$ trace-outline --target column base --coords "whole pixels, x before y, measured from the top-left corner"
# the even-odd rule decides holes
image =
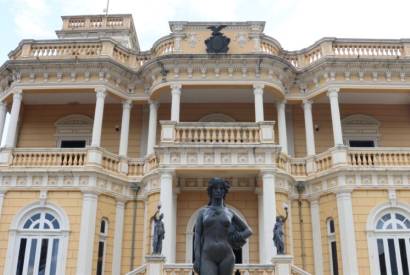
[[[7,166],[11,164],[12,160],[12,150],[8,148],[2,148],[0,152],[0,166]]]
[[[272,258],[272,262],[275,268],[275,275],[291,275],[291,266],[293,258],[293,256],[289,255],[276,255]]]
[[[162,275],[163,273],[163,266],[165,262],[165,257],[161,255],[148,255],[146,256],[145,257],[146,263],[146,267],[147,275]]]
[[[87,153],[87,164],[91,165],[95,165],[100,166],[102,163],[102,153],[99,147],[89,147]]]

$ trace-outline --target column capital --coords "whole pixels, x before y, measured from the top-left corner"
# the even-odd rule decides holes
[[[97,98],[102,98],[103,100],[106,96],[107,92],[107,88],[105,87],[99,87],[95,88],[95,90]]]
[[[161,178],[166,178],[171,179],[173,178],[175,174],[175,170],[173,169],[161,169],[159,173]]]
[[[353,191],[351,188],[341,188],[334,193],[336,193],[336,197],[339,198],[351,198],[351,195]]]
[[[285,99],[281,100],[276,101],[276,104],[277,108],[284,108],[287,102],[287,100]]]
[[[304,98],[303,103],[302,105],[304,109],[308,109],[307,108],[311,109],[313,102],[313,101],[309,99],[305,99]]]
[[[253,85],[254,93],[263,93],[263,90],[265,85],[261,83],[254,83]]]
[[[126,109],[130,110],[132,107],[132,100],[125,100],[123,102],[122,101],[123,109]]]
[[[18,101],[21,101],[23,96],[23,93],[21,89],[14,89],[13,92],[13,102],[14,100]]]
[[[83,195],[83,199],[98,199],[98,197],[100,193],[100,192],[92,190],[82,190]]]
[[[274,169],[262,169],[264,170],[260,170],[260,175],[263,177],[267,177],[271,176],[274,177],[275,173],[276,170]]]
[[[179,92],[177,91],[181,92],[182,84],[180,83],[172,83],[171,85],[170,83],[171,92],[175,93],[174,92],[174,91]]]
[[[159,102],[155,100],[148,100],[148,102],[151,110],[152,109],[153,109],[157,110],[159,106]]]
[[[327,92],[327,96],[330,98],[336,97],[337,99],[338,95],[338,92],[339,94],[340,88],[338,87],[333,87],[329,88]]]

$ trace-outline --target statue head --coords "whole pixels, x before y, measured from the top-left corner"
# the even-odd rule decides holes
[[[227,181],[217,177],[215,177],[210,180],[209,179],[207,191],[208,193],[209,201],[208,205],[210,205],[213,198],[223,199],[224,200],[227,193],[228,193],[230,186],[228,182]]]

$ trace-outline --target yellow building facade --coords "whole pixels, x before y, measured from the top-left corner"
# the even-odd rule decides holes
[[[252,228],[253,234],[243,248],[235,252],[237,274],[362,275],[409,275],[410,264],[410,40],[380,40],[325,38],[300,51],[287,51],[274,39],[264,33],[264,22],[170,22],[171,33],[157,40],[147,52],[140,50],[131,15],[62,16],[63,26],[54,40],[22,40],[0,69],[0,134],[5,133],[4,145],[0,151],[0,273],[5,275],[48,274],[116,274],[191,274],[194,224],[199,211],[208,201],[206,190],[208,180],[215,176],[226,179],[232,184],[225,204]],[[152,258],[153,216],[159,204],[164,215],[165,236],[161,258]],[[204,41],[211,37],[210,26],[226,25],[221,31],[230,41],[226,53],[208,53]],[[278,256],[272,238],[276,216],[285,214],[285,205],[290,213],[285,225],[285,256]]]

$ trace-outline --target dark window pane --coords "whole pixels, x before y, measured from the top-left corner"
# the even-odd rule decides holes
[[[31,244],[30,252],[29,257],[29,261],[28,266],[27,275],[32,275],[34,272],[35,258],[37,246],[37,239],[32,239]]]
[[[64,140],[62,141],[61,142],[61,148],[85,148],[86,144],[86,141],[84,140]]]
[[[25,238],[21,239],[20,244],[18,258],[17,268],[16,275],[22,275],[24,263],[27,240],[28,239]]]
[[[388,247],[390,256],[390,260],[391,270],[392,274],[398,274],[398,272],[397,259],[395,250],[394,239],[388,239]]]
[[[106,231],[105,232],[106,228],[106,221],[105,220],[101,220],[100,233],[105,233]]]
[[[48,243],[48,239],[42,239],[40,256],[39,267],[38,271],[38,275],[44,275],[45,273],[47,257]]]
[[[374,141],[370,140],[350,140],[349,142],[349,146],[352,147],[374,147]]]
[[[39,229],[40,225],[40,223],[37,223],[33,228],[35,229]]]
[[[104,250],[104,242],[100,241],[99,243],[98,252],[97,270],[96,274],[98,275],[102,275],[103,262]]]
[[[58,261],[57,255],[58,257],[58,251],[59,241],[58,239],[54,239],[53,241],[52,254],[50,268],[50,275],[56,275],[57,259]]]
[[[402,265],[403,275],[409,275],[408,259],[407,256],[405,241],[405,239],[399,239],[399,243],[400,253]]]
[[[55,220],[52,222],[54,229],[59,229],[60,228],[59,223],[57,220]]]
[[[329,221],[329,233],[334,233],[335,231],[334,220],[332,219],[330,220]]]
[[[50,226],[46,223],[44,223],[44,229],[50,229]]]
[[[331,241],[331,246],[332,256],[331,254],[332,260],[332,265],[333,275],[338,275],[338,269],[337,252],[337,248],[336,243],[334,240],[332,243]]]
[[[397,219],[401,221],[404,221],[405,219],[406,218],[402,215],[398,213],[395,214],[396,218]]]
[[[377,224],[376,228],[379,229],[383,229],[384,222],[380,219]]]
[[[379,257],[379,261],[380,275],[387,275],[387,271],[386,267],[384,247],[383,240],[381,239],[377,239],[378,253]]]
[[[25,223],[23,227],[25,229],[29,229],[29,228],[32,223],[31,219],[28,219]]]
[[[34,221],[41,219],[40,218],[40,213],[34,215],[30,218]]]
[[[50,221],[52,221],[54,218],[54,216],[50,215],[52,214],[46,213],[45,218]]]
[[[410,229],[410,221],[408,220],[407,220],[404,222],[406,226],[406,228]]]
[[[391,219],[391,215],[388,213],[389,214],[385,214],[384,217],[383,215],[381,219],[384,221],[387,221]]]

